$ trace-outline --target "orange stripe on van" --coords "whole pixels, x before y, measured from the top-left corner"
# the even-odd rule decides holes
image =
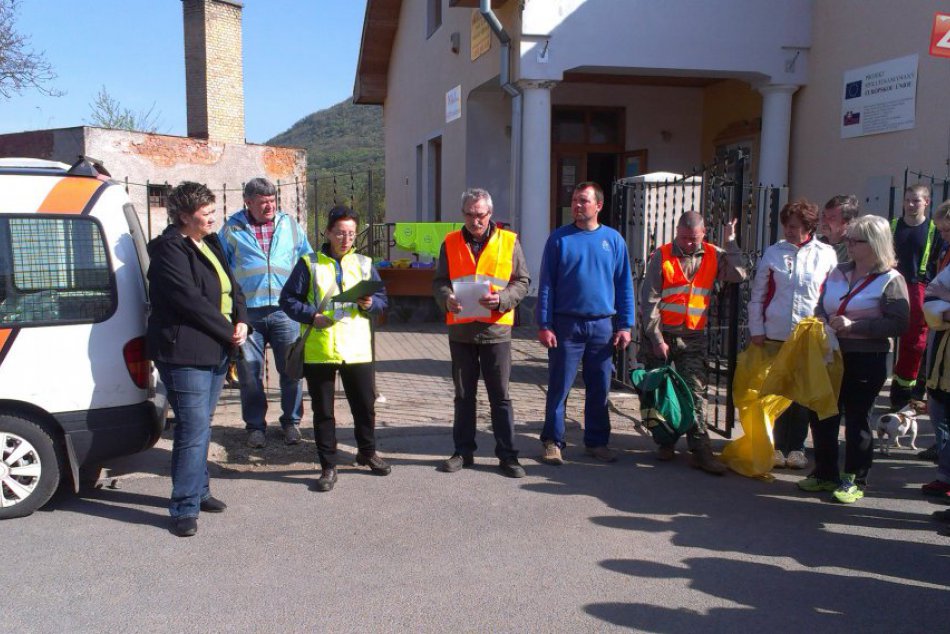
[[[69,213],[80,214],[95,193],[105,183],[95,179],[71,177],[64,177],[51,190],[36,211],[42,213]]]
[[[2,363],[9,350],[14,340],[19,329],[17,328],[12,329],[8,328],[0,328],[0,363]]]

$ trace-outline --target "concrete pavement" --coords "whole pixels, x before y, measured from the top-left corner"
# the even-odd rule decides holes
[[[478,466],[455,474],[438,473],[434,466],[451,452],[451,387],[446,336],[440,325],[421,328],[387,329],[378,332],[379,388],[388,401],[379,407],[379,446],[395,467],[391,476],[380,479],[364,469],[343,468],[336,490],[324,495],[308,490],[315,477],[313,435],[308,421],[302,445],[287,448],[274,428],[266,450],[246,450],[236,393],[226,393],[214,422],[213,491],[230,505],[223,515],[202,514],[198,536],[184,540],[167,533],[168,439],[146,454],[113,465],[118,487],[58,496],[50,506],[28,518],[0,523],[4,557],[0,610],[8,629],[37,632],[144,632],[453,631],[550,632],[567,631],[735,632],[769,628],[824,632],[914,632],[943,630],[947,621],[946,599],[950,585],[950,537],[939,536],[929,515],[934,509],[916,490],[935,470],[903,450],[876,462],[869,496],[851,507],[829,503],[826,497],[801,493],[792,485],[799,472],[779,472],[772,483],[730,475],[717,479],[689,468],[684,454],[668,465],[652,459],[652,441],[631,428],[636,399],[617,399],[613,445],[622,452],[619,462],[605,466],[581,455],[579,425],[581,392],[570,400],[568,464],[556,468],[534,462],[543,409],[545,355],[526,330],[515,343],[516,369],[512,387],[526,479],[510,481],[497,472],[486,418],[480,424]],[[348,407],[342,404],[340,439],[353,451]],[[920,445],[932,439],[925,423]]]

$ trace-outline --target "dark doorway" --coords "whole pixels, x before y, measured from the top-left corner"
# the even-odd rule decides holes
[[[616,225],[613,215],[613,208],[611,204],[612,186],[618,175],[617,165],[618,161],[618,153],[588,153],[587,158],[587,180],[597,182],[604,191],[604,205],[599,217],[600,223],[612,227]]]

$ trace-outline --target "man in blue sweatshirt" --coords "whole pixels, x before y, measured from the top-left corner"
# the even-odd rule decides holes
[[[585,453],[605,462],[613,462],[617,456],[608,446],[610,431],[608,400],[614,350],[626,348],[630,341],[634,317],[634,293],[630,266],[625,240],[616,230],[599,224],[598,217],[604,202],[603,190],[595,182],[582,182],[575,187],[572,200],[573,223],[556,229],[548,239],[543,253],[538,294],[537,315],[539,342],[548,349],[549,376],[545,421],[541,436],[543,447],[542,463],[563,465],[565,403],[577,372],[578,364],[583,360],[583,375],[586,391],[584,421]]]

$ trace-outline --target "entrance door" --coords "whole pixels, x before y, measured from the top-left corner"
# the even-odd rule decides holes
[[[551,225],[552,229],[571,222],[571,199],[576,184],[586,181],[594,181],[603,188],[605,196],[604,207],[599,217],[601,223],[610,226],[615,224],[610,204],[612,183],[620,176],[620,163],[624,148],[624,120],[625,112],[623,108],[571,107],[554,107],[552,115],[552,143],[553,163]]]

